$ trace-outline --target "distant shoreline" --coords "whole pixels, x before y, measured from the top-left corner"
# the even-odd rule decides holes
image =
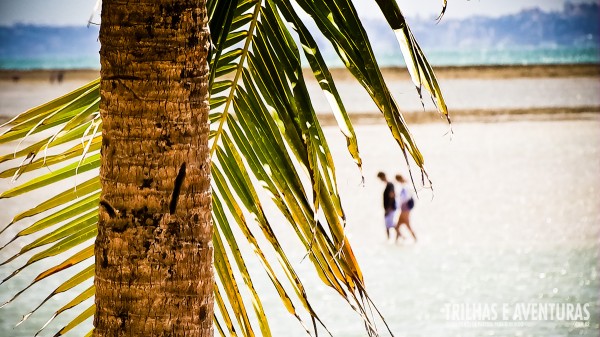
[[[561,77],[600,77],[600,64],[593,63],[589,64],[547,64],[525,65],[481,65],[459,66],[438,66],[433,68],[438,78],[443,79],[476,79],[527,78],[548,77],[552,78]],[[86,80],[90,81],[98,77],[100,72],[98,69],[57,69],[19,70],[0,69],[0,81],[49,81],[52,77],[56,78],[56,74],[63,73],[62,81],[77,80]],[[386,79],[410,79],[406,67],[382,67],[382,71]],[[335,80],[347,80],[351,78],[351,74],[344,68],[329,68]],[[311,70],[305,68],[304,73],[309,80]]]

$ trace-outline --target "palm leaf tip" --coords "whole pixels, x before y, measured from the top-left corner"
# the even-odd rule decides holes
[[[443,0],[443,4],[442,9],[440,13],[436,19],[437,22],[439,23],[444,15],[446,11],[447,7],[447,0]]]
[[[422,101],[421,88],[425,88],[429,93],[436,108],[447,120],[450,124],[450,119],[447,106],[433,69],[429,63],[406,22],[406,20],[400,9],[395,1],[381,0],[376,0],[389,26],[394,30],[409,73],[419,95]],[[439,18],[445,13],[446,7],[446,1],[444,1],[444,5]]]

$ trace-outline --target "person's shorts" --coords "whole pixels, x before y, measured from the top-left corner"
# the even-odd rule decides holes
[[[411,198],[410,199],[401,205],[401,211],[404,212],[412,210],[414,207],[414,200],[415,199]]]
[[[394,216],[395,212],[389,212],[385,217],[385,221],[386,229],[394,228],[395,227],[394,220]]]

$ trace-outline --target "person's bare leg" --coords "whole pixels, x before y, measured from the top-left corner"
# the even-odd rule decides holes
[[[401,226],[403,222],[403,213],[405,212],[401,212],[397,223],[395,227],[396,233],[396,241],[398,241],[398,239],[402,237],[402,235],[400,229]]]
[[[417,239],[416,236],[410,225],[410,212],[406,212],[406,219],[404,221],[408,229],[413,237],[416,243]]]
[[[397,226],[394,228],[396,232],[396,242],[402,237],[399,226]]]

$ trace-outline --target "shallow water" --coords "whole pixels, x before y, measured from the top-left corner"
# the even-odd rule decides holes
[[[338,180],[348,220],[348,234],[364,273],[369,293],[397,336],[599,336],[600,280],[598,276],[600,247],[600,122],[596,116],[593,120],[484,123],[456,123],[453,136],[446,134],[448,128],[441,124],[424,124],[412,126],[412,131],[427,161],[428,173],[434,184],[434,193],[420,189],[412,220],[419,242],[405,241],[392,245],[385,241],[380,197],[383,187],[375,176],[378,171],[407,173],[402,155],[384,125],[359,125],[357,130],[364,166],[365,185],[360,185],[360,174],[345,150],[345,143],[335,128],[327,128],[331,148],[337,160]],[[465,303],[502,306],[506,302],[511,308],[522,303],[589,303],[591,316],[588,327],[577,327],[570,321],[508,321],[517,326],[502,326],[503,321],[490,321],[491,326],[469,327],[465,321],[448,321],[445,310],[446,305]],[[281,239],[290,249],[290,258],[300,272],[317,312],[335,336],[365,336],[364,329],[358,317],[337,296],[308,271],[312,268],[307,261],[301,262],[304,253],[290,237]],[[0,310],[0,330],[3,336],[28,336],[45,322],[38,315],[22,327],[12,330],[11,323],[48,292],[52,286],[45,286],[25,295],[22,300]],[[269,313],[274,336],[305,336],[302,327],[286,313],[276,294],[272,292],[262,300]],[[0,223],[6,223],[9,215],[4,210],[14,207],[0,199]],[[256,279],[259,289],[272,290],[265,277]],[[249,266],[257,276],[262,274],[257,263],[250,261]],[[8,269],[0,266],[0,277],[5,276]],[[7,188],[3,180],[0,189]]]
[[[359,261],[364,263],[365,275],[373,297],[387,316],[392,329],[408,336],[480,336],[493,334],[503,336],[598,335],[600,281],[597,276],[600,245],[600,193],[600,124],[597,120],[564,122],[520,122],[489,124],[468,123],[455,125],[451,142],[442,126],[431,124],[413,127],[413,131],[427,161],[428,171],[434,185],[434,198],[424,190],[413,214],[413,226],[420,240],[417,244],[405,243],[398,246],[383,244],[382,216],[379,209],[365,209],[364,205],[379,204],[381,186],[374,177],[378,170],[406,173],[398,152],[393,150],[392,140],[380,140],[385,129],[380,126],[358,128],[365,165],[366,187],[362,190],[348,181],[342,191],[357,197],[346,200],[350,235],[356,245]],[[471,328],[453,329],[442,311],[447,303],[590,302],[594,305],[592,330],[557,327],[555,322],[536,322],[527,328]],[[339,335],[351,335],[350,329]]]

